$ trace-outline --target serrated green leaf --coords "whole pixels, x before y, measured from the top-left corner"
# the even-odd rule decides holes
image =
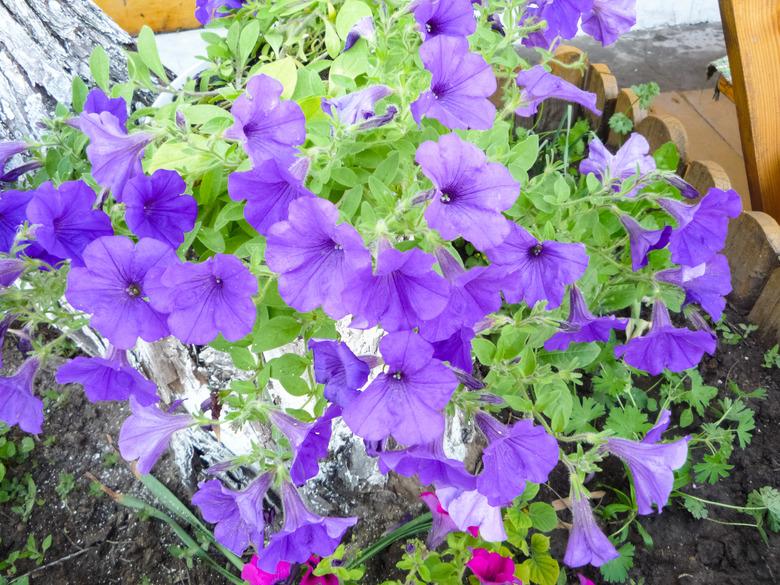
[[[600,571],[605,580],[609,583],[622,583],[627,580],[629,571],[633,565],[633,560],[635,548],[633,544],[626,543],[618,550],[620,556],[605,564],[600,567]]]

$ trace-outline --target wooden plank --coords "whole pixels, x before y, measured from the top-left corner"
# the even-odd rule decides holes
[[[637,95],[630,87],[620,90],[617,98],[614,113],[620,113],[624,114],[634,123],[634,127],[647,117],[648,112],[640,107]],[[608,144],[614,148],[619,148],[627,138],[627,136],[619,134],[610,129],[609,131]]]
[[[637,125],[636,131],[645,137],[650,145],[652,152],[669,142],[673,142],[676,146],[680,155],[680,167],[683,168],[688,159],[688,135],[685,127],[676,117],[666,114],[659,113],[650,115]]]
[[[555,59],[550,62],[551,73],[579,88],[583,87],[587,70],[588,61],[587,56],[582,50],[572,46],[562,45],[556,49],[554,55]],[[546,101],[536,122],[537,132],[553,131],[559,128],[566,114],[568,107],[572,106],[572,120],[579,118],[581,114],[581,107],[565,100],[551,99]],[[586,66],[582,68],[573,68],[568,66],[583,60]]]
[[[195,0],[95,0],[96,4],[122,28],[132,35],[137,34],[143,25],[147,25],[157,32],[165,32],[183,29],[199,28],[200,24],[194,16],[195,6]]]
[[[728,259],[732,274],[733,291],[729,297],[730,302],[739,309],[750,310],[764,289],[770,274],[780,266],[780,225],[766,214],[761,212],[744,212],[730,223],[724,253]]]
[[[780,2],[772,0],[720,0],[720,7],[731,69],[743,147],[753,209],[763,211],[780,220],[780,117],[777,112],[780,99]]]
[[[748,316],[748,319],[759,327],[758,334],[760,338],[769,344],[780,343],[780,269],[774,270],[762,292]]]
[[[607,65],[603,64],[591,64],[589,68],[585,86],[586,91],[596,94],[597,98],[597,106],[602,112],[601,117],[591,112],[586,112],[592,128],[602,139],[606,140],[609,128],[608,121],[614,112],[619,90],[617,80]]]
[[[703,195],[710,189],[715,188],[723,190],[733,189],[728,175],[721,165],[714,161],[705,161],[695,160],[687,164],[683,178]]]

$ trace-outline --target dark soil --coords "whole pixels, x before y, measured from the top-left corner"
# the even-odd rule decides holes
[[[30,579],[33,584],[92,585],[170,585],[175,584],[220,585],[226,581],[196,559],[190,569],[185,562],[173,556],[168,549],[182,544],[171,529],[154,519],[142,519],[136,512],[115,503],[107,495],[97,495],[90,488],[91,480],[84,474],[91,473],[109,488],[152,502],[143,485],[138,482],[120,457],[114,458],[109,436],[115,440],[122,422],[129,414],[126,404],[104,403],[93,405],[86,400],[80,386],[58,386],[53,378],[54,364],[38,373],[36,381],[38,395],[53,389],[62,395],[46,409],[43,431],[29,459],[22,464],[8,470],[8,475],[20,478],[28,471],[35,482],[38,500],[26,522],[6,504],[0,505],[0,562],[14,550],[23,550],[30,534],[39,543],[49,534],[53,541],[40,568],[28,559],[17,562],[17,577],[31,571]],[[179,474],[170,456],[166,454],[155,468],[154,474],[184,501],[189,501],[190,494],[183,493]],[[5,353],[7,373],[15,370],[21,362],[20,354],[7,343]],[[63,474],[72,474],[76,485],[63,499],[56,490]],[[25,435],[15,430],[11,435],[19,441]]]

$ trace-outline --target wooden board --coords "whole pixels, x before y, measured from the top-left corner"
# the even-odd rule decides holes
[[[752,308],[766,286],[770,274],[780,267],[780,227],[771,217],[761,212],[744,212],[730,223],[724,253],[728,259],[732,274],[732,282],[733,290],[729,297],[730,302],[739,309],[748,310]]]
[[[764,211],[780,221],[780,117],[779,113],[780,93],[780,3],[775,0],[720,0],[720,7],[733,81],[735,102],[737,106],[742,142],[753,209]]]
[[[143,25],[147,25],[156,32],[165,32],[186,29],[198,28],[200,24],[194,16],[195,6],[195,0],[95,0],[96,4],[101,8],[122,28],[132,35],[137,34]]]
[[[591,64],[585,82],[585,90],[597,96],[597,107],[603,112],[600,116],[592,112],[585,111],[593,129],[604,141],[607,137],[609,129],[608,122],[614,112],[619,90],[617,79],[606,64]]]
[[[771,275],[759,298],[756,302],[748,317],[748,319],[759,327],[759,336],[766,342],[770,344],[775,343],[780,343],[780,269],[776,269]]]

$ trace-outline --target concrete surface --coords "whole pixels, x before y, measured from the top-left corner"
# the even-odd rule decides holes
[[[637,0],[637,28],[640,29],[710,22],[720,22],[720,16],[718,0]]]

